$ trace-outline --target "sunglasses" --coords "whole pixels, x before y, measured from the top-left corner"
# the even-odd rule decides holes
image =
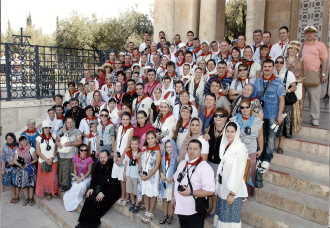
[[[275,61],[275,64],[284,64],[284,62],[282,61]]]
[[[238,72],[247,71],[247,69],[239,69]]]
[[[249,109],[251,107],[249,106],[240,106],[240,109]]]
[[[89,151],[87,149],[80,149],[81,152]]]
[[[109,117],[109,115],[103,114],[101,114],[100,117]]]
[[[222,118],[229,117],[225,114],[216,114],[215,113],[214,118]]]

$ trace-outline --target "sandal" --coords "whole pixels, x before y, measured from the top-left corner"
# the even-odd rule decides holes
[[[22,206],[27,206],[25,205],[29,204],[30,200],[29,199],[25,199],[23,202]]]
[[[20,200],[17,198],[12,198],[10,201],[11,204],[15,204]]]
[[[167,221],[169,217],[167,215],[165,216],[164,217],[160,219],[159,224],[165,224]]]
[[[144,214],[144,215],[141,220],[143,223],[149,224],[151,221],[150,213],[146,211]]]
[[[34,206],[35,202],[34,199],[30,199],[29,204],[30,206]]]
[[[171,216],[169,216],[167,220],[167,224],[170,224],[168,225],[172,224],[174,218],[172,214]]]

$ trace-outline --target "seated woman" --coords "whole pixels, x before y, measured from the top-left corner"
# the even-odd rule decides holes
[[[90,173],[91,173],[93,160],[88,150],[88,146],[86,144],[82,144],[79,148],[78,154],[73,157],[73,162],[74,170],[72,175],[73,177],[72,187],[66,192],[63,197],[64,205],[66,211],[74,211],[79,205],[82,201],[85,193],[89,185],[91,180]]]
[[[36,181],[36,169],[35,164],[37,161],[37,157],[35,153],[35,148],[31,147],[26,136],[21,136],[19,139],[19,146],[15,154],[14,160],[14,164],[17,168],[13,177],[13,183],[19,196],[21,190],[23,189],[25,193],[25,199],[22,206],[26,206],[28,204],[33,205],[34,203],[33,194],[34,196],[34,189]]]
[[[16,150],[18,146],[15,134],[10,132],[11,133],[7,133],[5,139],[6,141],[2,148],[2,152],[0,156],[0,174],[2,177],[2,182],[3,186],[11,187],[12,191],[12,195],[11,198],[10,203],[17,203],[19,199],[18,193],[15,187],[13,187],[12,182],[12,178],[14,170],[15,172],[15,168],[13,165],[14,157]]]

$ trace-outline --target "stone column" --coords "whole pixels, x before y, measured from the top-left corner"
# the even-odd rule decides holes
[[[175,0],[175,34],[177,33],[181,35],[181,37],[182,41],[186,41],[186,32],[190,30],[194,32],[196,34],[198,34],[199,22],[200,4],[200,0]],[[174,37],[168,37],[172,39]]]
[[[175,31],[175,1],[173,0],[155,0],[154,5],[154,41],[158,43],[159,39],[158,35],[159,31],[164,31],[166,34],[167,39],[170,40],[173,38]]]
[[[224,26],[225,4],[225,0],[201,0],[200,11],[200,19],[199,36],[201,41],[206,40],[210,42],[214,40],[222,40],[224,37]]]
[[[256,29],[264,29],[265,13],[266,1],[264,0],[248,0],[247,3],[247,7],[246,26],[246,34],[247,44],[252,44],[253,42],[253,31]]]

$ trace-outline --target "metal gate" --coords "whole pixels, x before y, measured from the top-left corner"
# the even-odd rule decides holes
[[[101,65],[104,59],[103,52],[98,50],[79,49],[50,46],[31,45],[28,40],[29,36],[24,36],[21,32],[21,36],[14,36],[14,41],[11,43],[1,43],[0,77],[1,99],[10,100],[15,99],[52,97],[56,94],[64,94],[67,87],[67,83],[71,81],[78,82],[83,77],[86,70],[91,71],[95,73],[97,66]]]

